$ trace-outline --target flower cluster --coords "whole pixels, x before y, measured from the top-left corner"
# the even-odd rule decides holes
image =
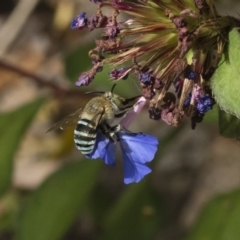
[[[151,169],[145,163],[152,161],[157,150],[158,140],[154,136],[147,135],[140,133],[129,133],[124,131],[120,131],[117,133],[117,137],[120,144],[123,159],[124,167],[124,183],[127,184],[135,182],[139,182],[144,176],[151,172]],[[103,135],[99,130],[97,134],[96,144],[94,149],[92,153],[86,156],[87,158],[94,159],[99,158],[104,160],[105,164],[111,166],[115,166],[116,144]]]
[[[105,64],[112,66],[110,76],[114,81],[121,80],[126,80],[130,73],[136,76],[142,89],[142,95],[149,100],[149,110],[150,118],[157,120],[161,119],[170,125],[177,126],[184,116],[191,118],[193,127],[201,120],[206,112],[211,109],[214,103],[211,91],[210,79],[220,60],[227,40],[226,35],[231,22],[228,16],[219,16],[212,1],[202,0],[141,0],[137,1],[125,0],[91,0],[92,3],[99,4],[96,14],[88,18],[83,12],[72,21],[72,28],[78,29],[87,28],[91,30],[98,28],[103,28],[102,38],[95,41],[96,45],[94,49],[90,50],[89,55],[93,63],[92,69],[81,74],[76,84],[77,86],[88,85],[94,80],[96,74],[101,71]],[[123,13],[129,18],[123,22],[119,22],[117,16]],[[102,8],[107,8],[111,11],[107,17],[102,13]],[[201,94],[196,98],[196,88],[201,88]],[[185,103],[189,100],[189,104]]]

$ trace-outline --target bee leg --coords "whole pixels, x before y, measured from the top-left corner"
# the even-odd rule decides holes
[[[121,129],[121,127],[119,123],[118,125],[111,127],[110,126],[111,134],[113,134],[115,137],[117,142],[118,141],[119,142],[120,141],[120,137],[119,137],[118,133]]]
[[[118,125],[116,125],[112,127],[110,127],[110,132],[111,132],[115,133],[120,131],[122,129],[119,123]]]
[[[112,142],[115,143],[116,141],[115,136],[115,132],[112,131],[110,126],[108,124],[104,124],[104,125],[100,127],[100,129],[105,136]]]
[[[122,126],[119,124],[110,128],[111,129],[111,133],[115,134],[115,136],[118,142],[119,140],[120,142],[120,136],[119,138],[118,132],[122,131],[128,133],[130,135],[136,135],[139,133],[135,133],[130,131],[126,128]]]
[[[131,135],[136,135],[137,133],[132,132],[126,128],[122,126],[119,124],[118,125],[111,127],[110,128],[111,132],[114,133],[116,133],[114,134],[118,137],[116,138],[119,138],[117,133],[120,131],[123,131]],[[116,139],[118,140],[120,139]]]
[[[114,142],[115,144],[117,140],[118,142],[119,140],[117,134],[115,132],[111,132],[110,134],[109,132],[110,138],[109,137],[110,141]]]
[[[130,135],[135,135],[139,133],[135,133],[129,130],[123,126],[120,126],[120,130],[118,130],[118,131],[122,130],[121,131],[128,133]]]
[[[110,137],[109,139],[113,142],[119,141],[118,136],[116,133],[119,131],[120,131],[121,127],[120,129],[120,125],[117,125],[112,127],[108,125],[107,124],[108,129],[108,133]]]

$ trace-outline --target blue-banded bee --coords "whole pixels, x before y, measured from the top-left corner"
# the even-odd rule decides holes
[[[91,93],[98,93],[103,95],[95,97],[89,101],[83,109],[79,109],[75,112],[61,120],[50,129],[48,131],[57,128],[64,129],[68,126],[77,123],[77,125],[74,131],[74,141],[77,148],[82,154],[86,155],[92,153],[96,142],[97,131],[100,130],[112,141],[112,133],[116,132],[120,127],[118,123],[123,116],[133,107],[136,101],[140,96],[136,96],[132,98],[126,99],[123,98],[118,95],[113,93],[115,85],[114,84],[110,92],[103,92],[99,91],[95,92],[88,92]]]

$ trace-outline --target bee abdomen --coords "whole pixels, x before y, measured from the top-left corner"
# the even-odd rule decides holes
[[[77,148],[79,150],[85,155],[89,154],[92,152],[95,145],[96,139],[96,130],[94,122],[90,121],[92,120],[85,119],[81,119],[78,123],[78,124],[74,132],[74,141]]]

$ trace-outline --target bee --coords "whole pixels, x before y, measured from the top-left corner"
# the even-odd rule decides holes
[[[95,146],[97,133],[99,129],[106,136],[111,140],[114,141],[112,137],[114,133],[120,129],[119,122],[124,115],[133,107],[136,101],[140,96],[136,96],[128,99],[123,98],[118,95],[113,93],[116,83],[109,92],[104,92],[100,91],[94,92],[89,92],[86,94],[93,93],[97,93],[102,95],[93,98],[88,102],[84,108],[79,109],[75,112],[64,118],[54,125],[49,131],[53,129],[59,128],[63,130],[67,127],[73,124],[77,124],[74,133],[74,141],[77,149],[80,150],[83,155],[91,154]]]

